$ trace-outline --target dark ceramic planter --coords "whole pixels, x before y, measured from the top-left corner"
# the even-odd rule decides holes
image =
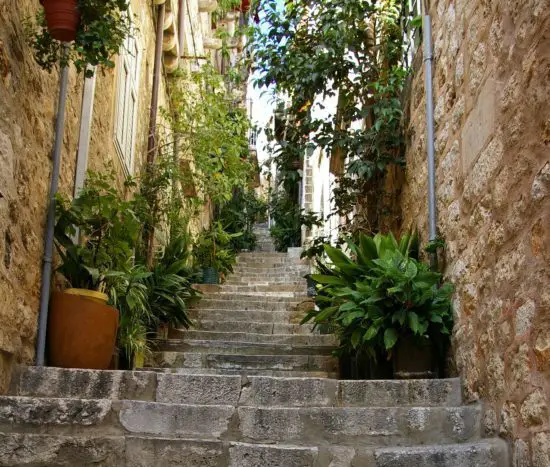
[[[400,336],[395,348],[393,356],[393,365],[394,377],[397,379],[415,379],[434,378],[437,373],[437,361],[433,347],[429,341],[425,343],[421,343],[412,336]]]

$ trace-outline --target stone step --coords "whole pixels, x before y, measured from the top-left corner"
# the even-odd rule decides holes
[[[197,304],[193,305],[193,310],[210,309],[220,309],[242,311],[246,310],[269,311],[290,311],[295,309],[301,305],[306,306],[311,306],[314,302],[303,297],[261,297],[249,296],[245,299],[239,298],[233,295],[227,295],[223,297],[209,298],[202,298]]]
[[[510,466],[507,444],[501,439],[490,439],[472,443],[443,445],[437,446],[425,446],[386,448],[313,447],[305,447],[289,445],[271,445],[236,443],[231,443],[229,450],[230,456],[229,467],[257,467],[261,466],[296,467],[410,467],[505,467]]]
[[[490,439],[472,443],[448,445],[401,447],[378,449],[374,451],[375,467],[408,467],[412,466],[419,467],[507,467],[511,465],[509,458],[509,451],[505,441],[501,439]]]
[[[222,299],[226,295],[232,295],[236,293],[241,293],[245,294],[250,297],[253,296],[261,298],[277,297],[282,298],[290,298],[303,297],[307,290],[305,284],[293,291],[279,291],[275,292],[265,291],[241,290],[223,290],[215,295],[210,295],[204,298],[209,299]]]
[[[263,278],[255,275],[247,277],[239,276],[230,276],[224,283],[224,285],[238,285],[236,286],[248,285],[299,285],[303,283],[304,279],[302,276],[298,276],[295,278],[283,277],[279,275],[274,275],[271,277]]]
[[[214,440],[225,439],[235,441],[269,444],[274,443],[289,443],[299,445],[332,445],[362,447],[431,444],[445,444],[476,441],[480,439],[480,407],[382,408],[353,408],[317,407],[308,408],[256,407],[221,405],[188,405],[126,400],[118,401],[87,399],[64,399],[3,396],[0,400],[0,432],[29,430],[38,428],[43,434],[66,434],[76,429],[83,434],[108,434],[113,436],[126,434]]]
[[[226,375],[156,373],[151,371],[120,371],[76,370],[42,367],[18,367],[9,393],[20,396],[50,398],[109,399],[114,400],[126,399],[178,404],[303,407],[356,407],[360,406],[381,407],[403,406],[408,407],[457,406],[461,404],[460,381],[456,379],[438,380],[340,381],[321,378],[303,378]]]
[[[241,440],[256,443],[289,443],[299,445],[329,445],[366,447],[381,446],[397,446],[423,444],[446,444],[478,441],[481,435],[480,423],[481,419],[481,410],[479,406],[468,407],[374,408],[369,407],[351,408],[334,408],[329,407],[313,408],[237,407]]]
[[[309,324],[304,325],[272,322],[244,321],[236,320],[232,317],[225,321],[220,321],[206,318],[196,319],[194,323],[197,330],[215,332],[235,332],[250,333],[269,334],[276,335],[281,334],[304,335],[311,335],[313,329],[313,325]],[[209,315],[213,317],[216,315]]]
[[[306,281],[304,279],[299,283],[265,285],[247,285],[249,284],[237,285],[225,284],[220,287],[219,294],[243,294],[251,296],[286,296],[285,294],[291,293],[293,295],[304,296],[307,290]]]
[[[205,320],[222,322],[227,321],[256,322],[261,323],[299,324],[306,313],[298,310],[288,311],[247,310],[241,309],[194,309],[189,311],[189,317],[196,322],[194,327],[201,328],[199,323]]]
[[[331,356],[319,355],[289,355],[285,354],[273,355],[247,355],[206,352],[169,352],[154,352],[146,359],[146,366],[157,368],[180,368],[223,369],[239,371],[256,370],[308,371],[320,371],[330,373],[338,373],[338,360]]]
[[[507,445],[501,440],[484,440],[474,443],[439,446],[421,446],[401,448],[345,448],[330,446],[315,446],[269,445],[189,439],[178,439],[162,437],[116,436],[79,436],[12,433],[0,433],[0,453],[1,465],[13,467],[27,465],[53,466],[66,465],[74,467],[88,465],[107,467],[121,466],[144,467],[221,467],[350,467],[354,466],[369,467],[485,467],[504,467],[509,465]]]
[[[190,340],[220,341],[231,342],[257,342],[298,346],[302,345],[323,346],[338,346],[338,338],[333,335],[327,335],[313,334],[309,335],[291,334],[267,334],[239,332],[220,332],[206,331],[190,330],[170,329],[168,338]]]
[[[282,370],[271,370],[261,369],[257,370],[251,369],[222,369],[218,368],[214,369],[208,368],[162,368],[146,367],[135,371],[143,371],[170,374],[197,375],[238,375],[247,378],[253,376],[285,378],[329,378],[336,379],[340,376],[338,372],[314,371],[300,371],[294,370],[290,371]]]
[[[330,355],[335,348],[335,346],[278,344],[266,342],[252,342],[197,340],[182,340],[170,339],[153,342],[155,349],[159,351],[203,353],[205,352],[235,355],[322,355]]]
[[[128,400],[114,401],[103,399],[76,399],[38,398],[15,396],[2,396],[0,400],[0,432],[25,430],[36,426],[43,434],[65,434],[76,429],[83,434],[103,434],[116,435],[129,434],[166,435],[174,438],[183,437],[191,437],[201,439],[219,439],[227,430],[236,408],[228,405],[187,405]]]

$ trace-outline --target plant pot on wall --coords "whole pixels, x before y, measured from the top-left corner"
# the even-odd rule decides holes
[[[75,40],[80,17],[77,6],[77,0],[39,0],[44,8],[48,30],[53,38],[63,42],[70,42]]]
[[[85,296],[72,293],[54,292],[51,299],[48,323],[48,363],[53,366],[65,368],[103,369],[109,368],[115,347],[119,318],[119,314],[117,310],[105,304]]]

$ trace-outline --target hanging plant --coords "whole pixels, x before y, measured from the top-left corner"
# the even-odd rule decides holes
[[[77,4],[77,0],[39,0],[44,9],[45,18],[49,32],[54,39],[64,42],[70,42],[75,40],[78,26],[80,19],[80,15]]]
[[[40,0],[45,9],[38,13],[34,21],[28,21],[29,42],[35,51],[35,59],[42,68],[51,71],[56,64],[66,65],[70,62],[74,64],[78,72],[84,70],[87,65],[98,66],[114,67],[112,57],[120,51],[125,39],[132,31],[132,21],[129,11],[129,5],[126,0]],[[68,52],[63,53],[65,42]]]

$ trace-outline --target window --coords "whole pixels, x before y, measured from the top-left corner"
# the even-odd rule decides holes
[[[404,5],[403,27],[404,35],[404,43],[405,47],[403,59],[405,67],[409,67],[411,65],[421,40],[421,29],[418,27],[422,20],[422,4],[421,0],[405,0]]]
[[[123,162],[124,167],[130,174],[133,172],[136,118],[137,117],[139,64],[139,50],[137,38],[133,36],[128,36],[125,42],[120,53],[119,61],[116,106],[115,131],[115,144]]]

